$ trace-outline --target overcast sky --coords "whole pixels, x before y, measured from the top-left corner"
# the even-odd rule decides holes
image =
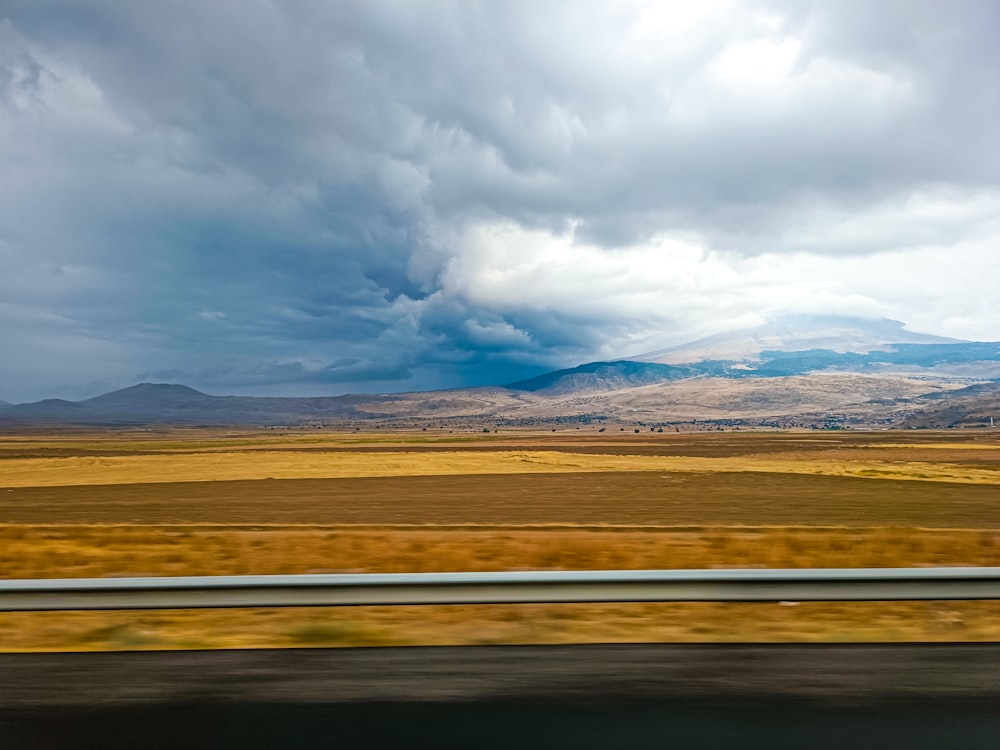
[[[929,333],[981,340],[1000,340],[1000,3],[985,0],[848,0],[768,2],[532,2],[180,0],[0,0],[0,399],[81,398],[144,380],[185,383],[213,393],[328,394],[504,383],[559,367],[651,350],[788,312],[890,317]]]

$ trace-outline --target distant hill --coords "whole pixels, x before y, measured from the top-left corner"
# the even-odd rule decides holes
[[[777,377],[829,370],[869,373],[876,372],[915,375],[933,375],[937,377],[976,380],[1000,379],[1000,342],[964,342],[939,344],[891,344],[882,349],[865,353],[839,352],[826,349],[813,349],[802,351],[760,351],[756,362],[741,369],[729,370],[730,376]]]
[[[761,326],[724,332],[685,344],[630,357],[631,361],[654,362],[668,364],[688,364],[711,360],[732,361],[754,361],[764,352],[789,352],[821,349],[839,353],[866,353],[885,349],[894,344],[943,344],[960,343],[960,340],[908,331],[901,322],[888,319],[874,320],[856,317],[831,316],[787,315]]]
[[[945,394],[928,394],[920,400],[925,406],[901,421],[900,426],[914,428],[980,427],[990,425],[992,419],[995,426],[1000,426],[1000,383],[987,383],[972,386]]]
[[[987,424],[989,416],[1000,417],[1000,342],[965,342],[908,331],[897,321],[801,316],[784,318],[768,326],[720,334],[687,345],[644,355],[643,359],[591,362],[506,385],[417,393],[294,398],[284,397],[213,396],[181,384],[143,383],[80,401],[49,399],[32,403],[0,406],[3,423],[123,425],[153,424],[242,425],[357,424],[371,420],[403,425],[463,423],[523,425],[611,420],[639,423],[718,419],[728,424],[761,424],[771,426],[823,425],[936,426]],[[684,364],[658,360],[689,360]]]
[[[931,378],[935,380],[966,382],[1000,380],[1000,343],[984,342],[965,343],[895,344],[868,353],[840,352],[828,349],[812,349],[801,351],[760,351],[753,360],[709,360],[680,365],[674,365],[626,360],[607,362],[595,362],[544,374],[531,379],[509,384],[506,388],[552,396],[593,393],[638,387],[693,378],[724,378],[729,379],[780,378],[826,372],[891,375],[909,378]]]
[[[158,423],[197,424],[283,424],[323,418],[344,419],[372,417],[372,412],[355,409],[360,404],[377,406],[378,396],[346,396],[307,398],[212,396],[183,385],[143,383],[78,402],[53,399],[11,406],[4,410],[3,417],[12,421],[87,424],[135,424]]]
[[[595,362],[568,369],[555,371],[530,379],[510,384],[506,387],[512,390],[557,395],[572,393],[598,392],[630,388],[693,377],[702,374],[693,368],[659,364],[627,361]]]
[[[1000,383],[970,388],[936,380],[839,372],[789,376],[733,378],[685,375],[680,367],[663,370],[630,367],[630,363],[602,363],[524,382],[519,388],[475,388],[433,392],[308,398],[270,398],[213,396],[182,386],[144,384],[79,402],[54,399],[8,407],[0,415],[5,424],[144,425],[239,426],[390,424],[401,426],[585,424],[603,422],[637,424],[703,421],[767,426],[892,425],[906,418],[912,427],[964,423],[987,408],[980,399],[996,397]]]
[[[133,386],[101,395],[81,402],[87,406],[102,409],[128,409],[149,407],[154,405],[163,408],[176,408],[185,409],[200,404],[208,404],[217,398],[183,385],[151,383],[141,383]]]
[[[55,399],[9,406],[0,415],[8,423],[111,425],[175,424],[208,426],[227,425],[258,425],[265,426],[355,422],[369,420],[425,421],[441,418],[491,418],[499,411],[521,402],[512,392],[503,388],[472,388],[441,391],[379,395],[347,395],[328,397],[269,397],[213,396],[183,385],[143,383],[78,402]]]
[[[28,415],[33,418],[44,419],[51,415],[65,415],[76,416],[87,409],[82,403],[53,398],[43,400],[29,404],[11,405],[4,411],[4,415],[13,418],[23,415]]]

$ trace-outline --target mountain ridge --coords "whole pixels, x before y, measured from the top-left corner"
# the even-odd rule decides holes
[[[51,399],[22,404],[0,404],[0,417],[6,424],[144,424],[233,425],[358,424],[382,421],[400,424],[426,424],[442,420],[520,424],[638,420],[641,413],[661,421],[719,419],[738,424],[796,424],[792,417],[806,424],[901,424],[912,426],[982,420],[1000,390],[1000,342],[966,342],[906,331],[900,321],[806,316],[803,322],[787,318],[780,324],[788,334],[783,340],[758,336],[754,341],[776,343],[780,348],[755,350],[752,357],[737,359],[708,359],[682,364],[626,359],[587,363],[500,386],[392,394],[297,397],[214,396],[181,384],[144,382],[79,401]],[[831,341],[831,325],[851,330],[836,349],[818,347],[789,350],[789,341]],[[745,330],[718,334],[714,341],[746,341]],[[882,339],[902,331],[910,341],[886,342]]]
[[[887,318],[873,319],[851,316],[784,315],[759,326],[721,332],[683,344],[628,357],[629,361],[638,361],[680,365],[709,360],[739,361],[752,360],[764,351],[802,351],[812,349],[826,349],[840,353],[867,353],[897,344],[944,344],[967,343],[962,340],[905,330],[905,323]]]
[[[557,395],[573,392],[598,392],[645,385],[696,376],[700,373],[693,368],[654,363],[644,363],[625,360],[608,362],[594,362],[552,372],[506,385],[508,389],[517,391],[542,392]]]

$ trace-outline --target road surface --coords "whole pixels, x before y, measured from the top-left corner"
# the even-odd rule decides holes
[[[732,645],[589,645],[106,653],[102,654],[0,654],[0,749],[31,750],[38,748],[347,748],[416,747],[439,748],[821,748],[1000,749],[1000,644],[812,645]]]

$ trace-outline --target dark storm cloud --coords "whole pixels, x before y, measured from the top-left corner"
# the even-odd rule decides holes
[[[853,2],[707,4],[695,14],[688,4],[263,2],[20,2],[0,3],[0,283],[0,323],[6,352],[0,398],[83,395],[86,384],[121,383],[156,373],[222,389],[257,385],[392,389],[502,382],[583,358],[627,349],[658,328],[737,316],[760,295],[789,295],[794,279],[761,278],[756,290],[737,288],[729,276],[753,278],[758,255],[854,257],[975,241],[992,235],[1000,178],[996,31],[1000,15],[995,3]],[[663,246],[665,236],[697,250]]]

